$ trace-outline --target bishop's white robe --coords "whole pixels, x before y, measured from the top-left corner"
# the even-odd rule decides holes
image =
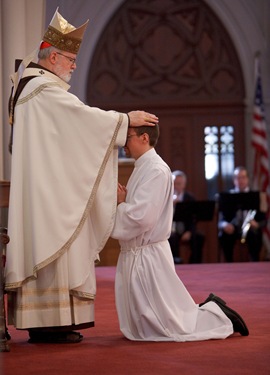
[[[112,234],[113,238],[119,239],[121,250],[118,261],[116,275],[115,290],[117,311],[121,330],[125,337],[131,340],[164,341],[188,341],[224,338],[233,333],[232,323],[214,302],[210,302],[200,307],[195,303],[176,273],[171,251],[168,241],[171,229],[173,209],[173,185],[170,169],[156,153],[153,148],[136,160],[134,170],[128,182],[126,202],[118,205],[115,224]]]
[[[117,145],[121,146],[125,143],[129,116],[112,111],[105,111],[85,105],[75,96],[67,92],[69,86],[53,74],[42,69],[27,68],[23,77],[34,75],[38,76],[28,82],[21,94],[15,108],[10,200],[8,230],[10,241],[7,251],[6,274],[6,291],[15,291],[14,324],[17,328],[64,326],[85,324],[94,321],[94,299],[96,292],[96,283],[94,265],[110,234],[113,227],[116,207],[118,160]]]

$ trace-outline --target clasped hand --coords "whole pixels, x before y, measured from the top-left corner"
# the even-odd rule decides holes
[[[121,203],[125,202],[127,193],[127,191],[126,187],[122,185],[119,183],[118,182],[117,197],[117,205],[119,205]]]

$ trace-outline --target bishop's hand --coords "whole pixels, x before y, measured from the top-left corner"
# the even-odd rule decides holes
[[[132,111],[128,113],[128,114],[130,121],[130,127],[149,126],[155,126],[158,122],[159,121],[158,117],[154,115],[144,111],[138,111]]]

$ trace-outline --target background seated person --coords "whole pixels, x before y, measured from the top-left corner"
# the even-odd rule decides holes
[[[204,236],[200,233],[196,231],[196,225],[193,221],[191,217],[187,217],[184,221],[173,222],[171,235],[169,239],[170,244],[175,264],[179,264],[183,262],[180,256],[181,252],[181,242],[185,242],[189,243],[191,250],[191,254],[189,259],[189,263],[201,263],[202,257],[202,250],[204,243]],[[190,201],[194,201],[195,199],[193,195],[185,191],[187,180],[186,174],[183,171],[177,170],[172,173],[174,184],[174,193],[173,200],[174,206],[179,202]]]
[[[225,260],[228,262],[233,262],[233,257],[234,247],[237,239],[241,239],[242,235],[242,225],[246,215],[249,213],[247,211],[240,210],[236,208],[231,210],[230,209],[225,212],[220,211],[218,224],[219,234],[219,241],[224,254]],[[266,214],[260,211],[256,211],[254,218],[250,221],[250,227],[246,235],[245,241],[249,252],[250,261],[259,261],[259,257],[262,246],[263,227],[266,225]],[[247,170],[244,166],[235,167],[233,178],[234,188],[228,192],[232,193],[250,192],[249,183],[249,179]]]

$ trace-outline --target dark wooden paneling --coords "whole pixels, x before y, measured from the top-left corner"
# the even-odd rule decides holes
[[[242,71],[233,42],[223,25],[208,5],[202,0],[128,0],[123,3],[109,21],[98,42],[89,69],[87,99],[90,104],[105,109],[113,109],[125,112],[136,109],[144,109],[157,114],[160,119],[161,136],[156,150],[173,170],[178,169],[184,170],[188,177],[188,189],[199,199],[207,199],[207,183],[204,172],[204,126],[209,125],[233,125],[235,130],[235,165],[245,164],[245,152],[244,101],[245,93]],[[216,222],[200,224],[207,237],[204,256],[204,261],[216,261],[218,252]],[[219,190],[223,190],[223,179],[219,176]]]

